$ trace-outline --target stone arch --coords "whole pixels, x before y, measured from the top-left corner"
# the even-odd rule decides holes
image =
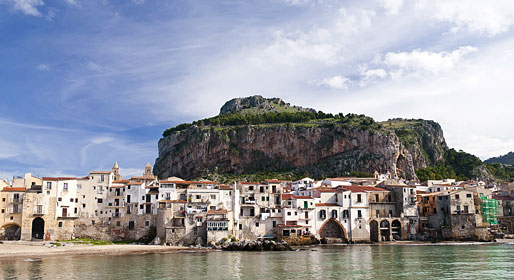
[[[380,234],[382,238],[382,241],[390,241],[391,228],[390,225],[389,221],[385,220],[382,220],[380,223]]]
[[[379,242],[379,225],[377,221],[376,220],[372,220],[370,223],[370,241],[373,242]]]
[[[345,241],[349,240],[347,238],[346,231],[343,226],[337,219],[331,218],[329,219],[323,223],[319,231],[319,236],[322,238],[340,238]]]
[[[9,224],[4,224],[1,228],[2,237],[3,237],[8,240],[20,240],[21,232],[21,226],[15,223],[7,223]]]
[[[40,217],[36,217],[32,222],[32,239],[43,239],[44,237],[44,233],[45,221]]]
[[[400,239],[401,237],[402,226],[400,221],[396,219],[392,221],[391,226],[391,232],[394,239]]]

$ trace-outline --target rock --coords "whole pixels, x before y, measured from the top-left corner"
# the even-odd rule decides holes
[[[202,246],[200,245],[204,244],[203,239],[201,237],[197,237],[194,244],[198,246]]]
[[[159,237],[155,237],[154,240],[149,244],[156,245],[161,245],[161,243],[162,243],[160,238]]]

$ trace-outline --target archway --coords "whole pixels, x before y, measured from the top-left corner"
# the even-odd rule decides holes
[[[370,224],[370,241],[373,242],[379,242],[379,235],[378,222],[376,221],[371,221]]]
[[[39,217],[38,217],[34,219],[32,223],[32,238],[35,239],[43,239],[44,237],[44,225],[45,223],[43,219]]]
[[[382,239],[382,241],[390,241],[390,225],[388,221],[386,220],[384,220],[380,222],[380,232]]]
[[[19,225],[15,224],[8,224],[3,227],[4,229],[4,238],[8,240],[19,240],[21,235],[21,229]]]
[[[393,238],[396,239],[401,239],[401,222],[398,220],[393,220],[392,223],[391,229]]]
[[[322,226],[320,230],[320,236],[321,238],[325,238],[342,239],[343,241],[347,241],[346,233],[344,228],[336,219],[330,218],[332,219],[327,220]]]

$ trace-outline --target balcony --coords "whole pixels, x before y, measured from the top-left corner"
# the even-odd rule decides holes
[[[43,209],[43,205],[36,205],[33,210],[33,215],[44,215]]]
[[[24,201],[20,198],[13,198],[10,203],[13,204],[22,204],[23,202]]]
[[[107,207],[125,207],[125,203],[121,202],[117,203],[109,203]]]

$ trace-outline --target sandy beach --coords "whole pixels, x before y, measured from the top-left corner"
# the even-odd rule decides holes
[[[77,245],[69,246],[49,247],[42,243],[38,242],[31,243],[27,242],[23,243],[19,242],[4,242],[4,244],[0,244],[0,258],[26,258],[52,256],[56,256],[87,255],[116,255],[137,254],[160,253],[186,251],[204,251],[209,250],[204,248],[195,248],[175,246],[145,245],[134,245],[130,244],[116,245]]]

